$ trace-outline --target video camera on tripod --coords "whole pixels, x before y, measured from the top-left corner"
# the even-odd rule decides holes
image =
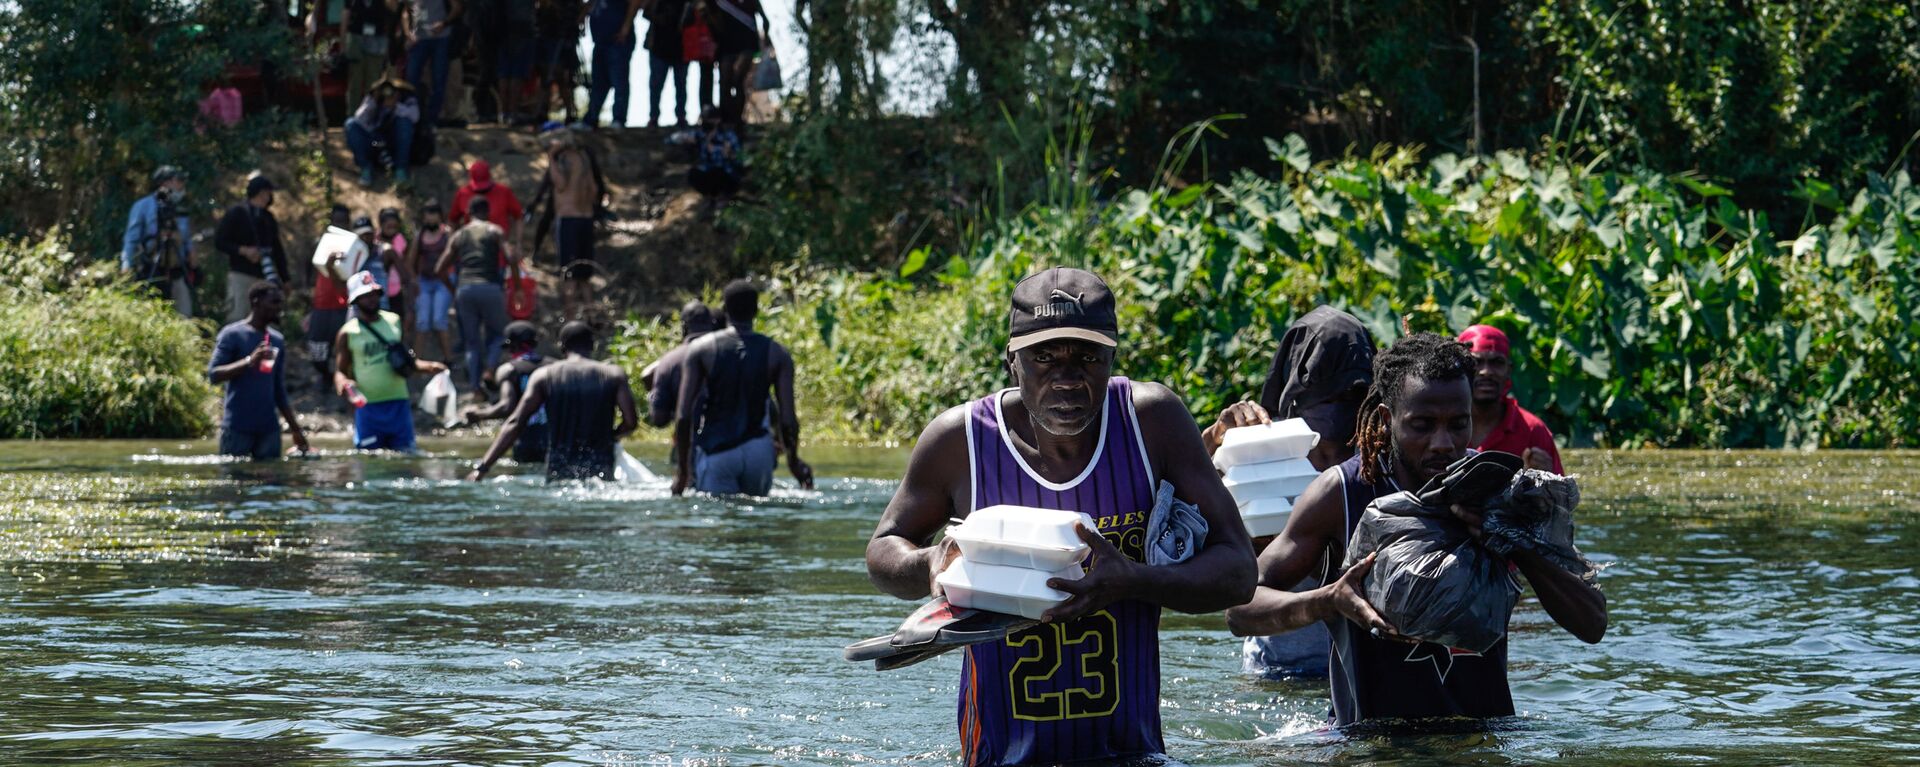
[[[162,166],[153,174],[155,207],[151,228],[144,232],[138,242],[132,266],[135,278],[165,296],[169,294],[171,280],[184,277],[191,284],[197,282],[197,275],[185,259],[182,237],[178,224],[186,194],[183,190],[167,186],[168,181],[184,178],[184,173],[172,166]]]

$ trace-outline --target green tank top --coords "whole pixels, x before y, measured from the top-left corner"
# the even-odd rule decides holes
[[[344,325],[353,362],[353,376],[357,388],[369,403],[408,399],[410,394],[405,381],[387,362],[386,343],[381,340],[399,342],[401,337],[398,325],[398,315],[383,311],[379,313],[381,321],[374,326],[379,338],[362,326],[356,310],[355,316]]]

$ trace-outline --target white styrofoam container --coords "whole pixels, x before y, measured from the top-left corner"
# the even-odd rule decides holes
[[[1223,482],[1235,499],[1237,505],[1245,505],[1256,500],[1270,498],[1291,498],[1303,492],[1319,474],[1305,458],[1280,461],[1238,465],[1227,470]]]
[[[1088,515],[1078,512],[1007,505],[998,505],[973,511],[962,524],[949,529],[946,534],[960,547],[963,557],[978,564],[1013,566],[1053,572],[1075,564],[1085,558],[1090,548],[1074,531],[1078,524],[1096,530],[1094,521]]]
[[[1235,466],[1304,458],[1317,443],[1320,437],[1301,419],[1295,418],[1278,422],[1230,429],[1223,433],[1221,447],[1214,453],[1214,463],[1218,469],[1227,470]]]
[[[1046,586],[1048,579],[1079,580],[1085,573],[1077,563],[1051,572],[1025,568],[969,562],[963,557],[953,561],[937,578],[950,602],[956,606],[1016,615],[1037,620],[1048,609],[1066,600],[1070,595]]]
[[[312,259],[313,266],[319,269],[325,268],[330,255],[335,252],[340,252],[344,255],[335,267],[335,276],[342,280],[346,280],[363,268],[368,260],[369,252],[366,244],[355,232],[330,225],[317,243]]]
[[[1240,506],[1240,515],[1251,537],[1260,537],[1278,535],[1284,530],[1292,508],[1292,498],[1261,498]]]

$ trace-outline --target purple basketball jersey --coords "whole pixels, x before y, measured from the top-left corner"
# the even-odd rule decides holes
[[[1130,600],[1117,602],[1096,613],[1062,624],[1043,624],[1001,641],[968,646],[962,665],[958,715],[964,762],[968,765],[1043,764],[1163,753],[1159,709],[1158,606]],[[973,402],[969,409],[968,429],[973,509],[1005,504],[1084,512],[1095,519],[1099,532],[1128,557],[1143,562],[1147,515],[1153,506],[1155,484],[1134,413],[1131,382],[1118,376],[1109,380],[1099,426],[1098,449],[1082,474],[1062,484],[1049,482],[1030,469],[1009,442],[1000,404],[1006,391]]]

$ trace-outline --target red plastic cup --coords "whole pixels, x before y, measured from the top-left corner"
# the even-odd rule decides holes
[[[272,373],[276,366],[278,353],[276,348],[271,347],[267,347],[267,354],[258,364],[257,368],[260,373],[267,374]]]

